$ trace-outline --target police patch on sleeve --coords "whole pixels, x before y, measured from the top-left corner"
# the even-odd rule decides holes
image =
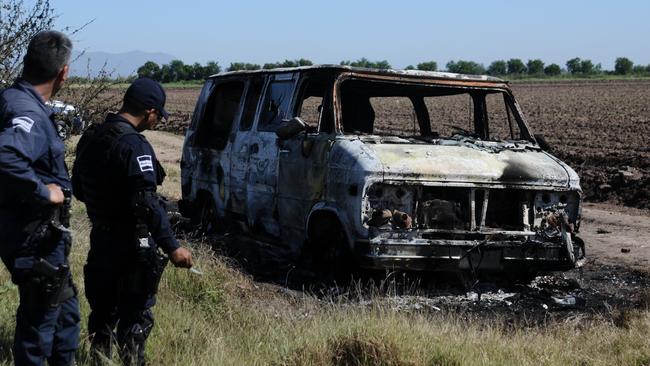
[[[34,125],[34,121],[30,118],[26,116],[22,116],[20,117],[16,117],[12,119],[12,126],[16,129],[21,129],[28,133],[30,133],[31,129]]]
[[[151,155],[141,155],[136,158],[138,162],[140,170],[143,172],[149,171],[153,171],[154,169]]]

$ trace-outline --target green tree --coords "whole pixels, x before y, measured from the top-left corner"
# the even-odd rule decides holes
[[[165,64],[161,66],[161,67],[159,79],[160,82],[165,83],[173,82],[174,80],[169,64]]]
[[[203,69],[203,74],[201,75],[201,79],[205,79],[212,75],[217,74],[221,72],[221,68],[218,63],[219,62],[213,61],[208,61]]]
[[[302,58],[298,60],[297,61],[298,65],[301,66],[312,66],[313,64],[313,62],[311,60]]]
[[[635,67],[634,65],[631,72],[636,75],[641,75],[650,72],[650,65],[646,66],[640,65],[636,65]]]
[[[507,65],[506,61],[502,60],[497,60],[492,62],[489,66],[486,72],[490,75],[497,75],[499,76],[506,75],[507,71]]]
[[[417,64],[417,68],[418,70],[431,71],[436,71],[437,69],[437,62],[433,61],[427,61],[429,62],[424,62]]]
[[[230,65],[227,69],[227,71],[232,71],[247,70],[251,71],[254,70],[258,70],[262,67],[258,64],[247,63],[239,62],[235,62],[230,64]]]
[[[187,65],[188,67],[188,73],[187,80],[199,80],[201,79],[204,72],[203,67],[200,63],[196,62],[195,63],[191,65]]]
[[[581,59],[577,57],[572,59],[571,59],[566,62],[567,70],[570,74],[575,75],[581,73],[582,73],[582,68]]]
[[[302,58],[301,59],[293,60],[289,60],[287,59],[282,62],[269,63],[265,63],[262,67],[264,69],[287,68],[290,67],[309,66],[313,65],[312,61]]]
[[[404,69],[407,70],[414,70],[416,69],[413,65],[409,65]]]
[[[516,59],[514,58],[507,61],[507,73],[510,75],[519,75],[525,73],[526,69],[526,66],[521,59]]]
[[[138,77],[145,77],[153,79],[157,81],[161,81],[160,78],[160,66],[156,63],[152,61],[148,61],[137,69],[137,73]]]
[[[633,62],[629,59],[625,57],[618,57],[615,61],[615,73],[620,75],[624,75],[631,74],[634,66]]]
[[[162,82],[175,82],[183,80],[186,80],[188,71],[185,64],[180,60],[173,60],[167,65],[163,65],[162,72]],[[164,67],[167,66],[167,68]]]
[[[374,62],[369,60],[364,57],[355,61],[348,61],[350,60],[341,61],[340,65],[347,65],[355,67],[369,68],[374,69],[390,69],[391,67],[390,63],[386,60],[376,61]]]
[[[549,65],[544,68],[544,74],[548,76],[557,76],[561,74],[561,69],[559,65],[553,63]]]
[[[373,63],[372,64],[372,68],[381,69],[390,69],[392,68],[390,64],[387,60],[379,60],[381,61],[376,61]]]
[[[527,73],[530,75],[543,75],[544,71],[544,62],[540,59],[536,59],[532,60],[528,60],[526,67],[527,69]]]
[[[472,74],[476,75],[485,73],[485,69],[482,65],[473,61],[459,60],[457,61],[451,61],[446,64],[447,70],[454,73],[467,74]]]
[[[582,74],[585,75],[590,75],[596,73],[597,70],[591,60],[582,60],[580,63],[580,69]]]

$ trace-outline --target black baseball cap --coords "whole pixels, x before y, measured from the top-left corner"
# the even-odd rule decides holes
[[[127,102],[132,105],[141,107],[145,109],[149,108],[153,108],[159,111],[166,120],[168,118],[168,114],[164,107],[166,99],[166,94],[162,86],[157,82],[149,78],[144,77],[134,80],[127,90],[124,97],[124,102]]]

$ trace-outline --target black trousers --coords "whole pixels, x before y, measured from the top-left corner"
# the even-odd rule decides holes
[[[91,247],[84,270],[85,294],[91,309],[88,322],[88,330],[91,337],[91,346],[94,351],[98,351],[110,357],[113,341],[117,342],[122,360],[126,364],[144,364],[144,351],[146,340],[154,325],[154,318],[151,309],[155,304],[155,291],[149,291],[140,286],[135,278],[137,261],[134,257],[134,236],[130,230],[120,230],[96,225],[91,232]]]

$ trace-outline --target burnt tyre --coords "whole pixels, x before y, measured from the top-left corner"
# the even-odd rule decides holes
[[[310,237],[303,251],[302,261],[318,279],[327,283],[331,282],[335,282],[343,285],[350,281],[355,264],[353,254],[348,245],[348,240],[342,227],[336,218],[328,215],[322,217],[310,226]]]
[[[202,236],[210,236],[218,234],[221,226],[214,201],[211,197],[207,197],[201,200],[195,215],[193,218],[193,223],[197,233]]]

